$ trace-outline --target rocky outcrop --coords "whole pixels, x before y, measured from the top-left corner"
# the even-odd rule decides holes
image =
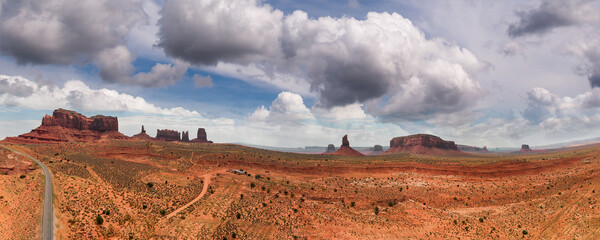
[[[328,153],[332,155],[352,156],[364,156],[363,154],[350,147],[350,146],[347,135],[344,135],[342,139],[342,143],[341,147],[337,151],[333,153]]]
[[[182,131],[182,137],[181,141],[183,142],[187,142],[191,141],[189,139],[189,133],[188,131],[184,131],[183,133]]]
[[[331,153],[336,151],[336,149],[334,145],[335,144],[329,144],[327,147],[326,152]]]
[[[458,149],[465,152],[478,153],[488,153],[487,147],[485,146],[482,148],[473,146],[463,145],[457,145]]]
[[[389,154],[398,153],[410,153],[430,155],[446,154],[448,151],[459,152],[456,144],[452,141],[445,141],[439,137],[427,134],[417,134],[409,136],[393,138],[390,142],[390,148],[385,152]]]
[[[146,132],[144,128],[144,125],[142,125],[141,130],[141,132],[133,136],[132,135],[132,139],[141,140],[155,140],[155,139],[149,136]]]
[[[533,150],[528,146],[530,145],[524,144],[523,143],[520,151],[521,152],[530,152]]]
[[[23,134],[15,138],[7,138],[8,141],[28,143],[47,142],[90,141],[102,139],[127,139],[128,137],[118,132],[118,119],[114,117],[98,115],[88,118],[83,115],[73,111],[62,109],[58,109],[54,111],[52,116],[46,115],[43,117],[41,126],[33,130],[29,133]]]
[[[156,138],[157,140],[170,141],[181,141],[181,137],[180,132],[173,130],[165,129],[159,130],[161,129],[157,129],[157,133]]]
[[[199,128],[197,132],[197,138],[196,138],[190,141],[196,143],[213,143],[212,141],[208,141],[207,138],[207,134],[204,128]]]

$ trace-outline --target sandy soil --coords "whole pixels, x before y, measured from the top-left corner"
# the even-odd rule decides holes
[[[458,156],[386,155],[358,157],[283,153],[222,144],[191,144],[116,140],[88,143],[70,143],[51,145],[23,145],[24,149],[44,160],[55,175],[56,212],[60,223],[58,231],[63,239],[101,238],[134,239],[471,239],[600,239],[600,227],[600,146],[589,146],[559,151],[520,154],[470,154]],[[247,175],[230,174],[227,169],[247,170]],[[95,222],[98,215],[104,219],[102,225]],[[10,195],[15,208],[25,203],[13,201]],[[15,232],[6,232],[7,237]]]

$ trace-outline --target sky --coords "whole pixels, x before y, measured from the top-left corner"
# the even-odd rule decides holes
[[[353,146],[387,145],[392,137],[426,132],[465,145],[496,147],[538,146],[600,136],[600,1],[577,0],[569,1],[538,0],[528,1],[423,0],[407,1],[381,0],[304,0],[134,0],[0,0],[0,138],[22,134],[40,125],[42,117],[58,108],[74,110],[89,116],[100,114],[119,117],[119,131],[130,136],[139,133],[142,123],[151,136],[159,129],[196,132],[199,127],[205,128],[211,141],[226,143],[240,143],[284,147],[323,146],[332,143],[338,145],[342,136],[347,133]]]

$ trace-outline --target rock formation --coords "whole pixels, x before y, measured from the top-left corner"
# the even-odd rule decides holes
[[[127,139],[128,137],[118,132],[118,121],[117,117],[104,116],[99,115],[88,118],[83,115],[73,111],[62,109],[53,110],[53,116],[45,115],[40,126],[29,133],[23,134],[15,138],[6,138],[9,141],[29,143],[46,142],[90,141],[106,138],[111,139]]]
[[[181,141],[181,137],[180,132],[172,130],[166,129],[162,129],[164,130],[157,129],[157,133],[156,138],[157,140],[170,141]]]
[[[190,141],[192,142],[199,143],[213,143],[212,141],[208,141],[207,138],[207,134],[204,128],[198,128],[197,134],[197,138],[196,138]]]
[[[522,146],[520,152],[530,152],[533,150],[531,149],[530,149],[529,145],[525,144],[522,144]]]
[[[189,133],[188,131],[184,131],[183,133],[182,131],[182,137],[181,141],[183,142],[187,142],[191,141],[189,139]]]
[[[347,140],[347,135],[344,135],[342,139],[342,146],[347,146],[347,147],[351,146],[349,144],[348,138]]]
[[[374,145],[373,150],[371,151],[376,152],[383,152],[383,147],[380,145]]]
[[[326,152],[331,153],[336,151],[336,149],[334,145],[335,144],[329,144],[327,147]]]
[[[485,145],[483,148],[481,148],[473,146],[463,145],[457,145],[458,149],[465,152],[478,153],[489,153]]]
[[[329,154],[334,155],[353,156],[364,156],[363,154],[350,147],[350,146],[347,135],[344,135],[342,139],[342,143],[341,147],[337,151],[333,153],[329,153]]]
[[[141,140],[155,140],[155,139],[149,136],[146,132],[143,125],[142,124],[141,132],[133,136],[132,135],[132,139]]]
[[[439,137],[427,134],[417,134],[409,136],[393,138],[390,142],[390,147],[385,153],[389,154],[398,153],[410,153],[430,155],[440,154],[445,154],[450,152],[459,152],[459,151],[456,145],[453,141],[445,141]]]

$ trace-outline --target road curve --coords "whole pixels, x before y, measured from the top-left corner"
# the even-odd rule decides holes
[[[47,168],[42,162],[35,159],[28,155],[15,150],[0,143],[0,146],[16,153],[24,156],[36,162],[42,169],[45,176],[44,199],[43,209],[42,226],[42,240],[54,240],[54,222],[53,224],[54,216],[53,210],[52,181],[52,177],[50,172]]]

